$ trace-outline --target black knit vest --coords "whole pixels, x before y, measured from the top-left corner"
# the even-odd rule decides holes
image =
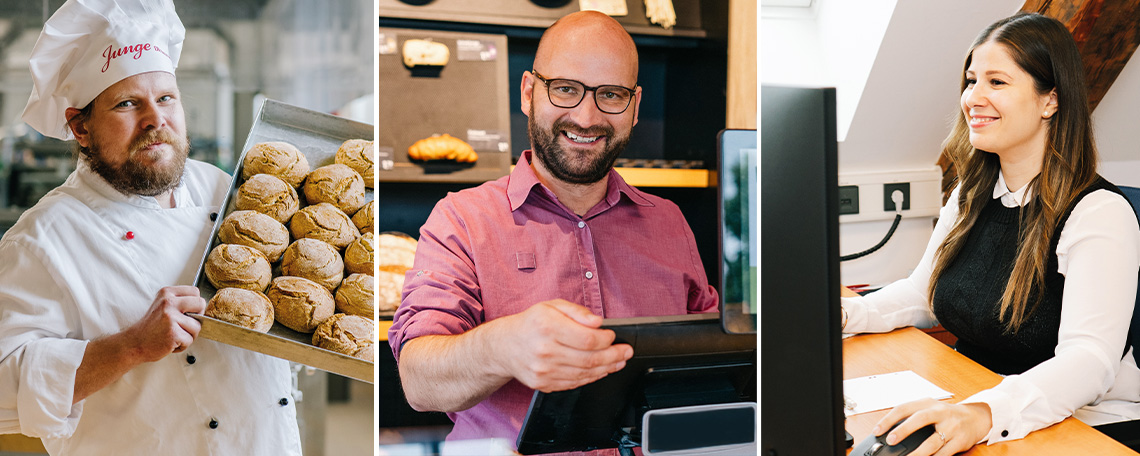
[[[1124,196],[1118,188],[1103,178],[1099,178],[1096,182],[1081,192],[1063,214],[1056,226],[1052,236],[1043,290],[1036,284],[1031,290],[1027,304],[1032,311],[1016,333],[1009,333],[999,317],[1000,300],[1013,269],[1018,243],[1020,208],[1007,208],[997,199],[992,199],[982,211],[961,251],[939,278],[933,300],[933,311],[939,322],[958,339],[956,350],[996,373],[1006,375],[1019,374],[1053,357],[1057,345],[1065,277],[1058,272],[1057,246],[1060,233],[1077,203],[1092,191],[1105,189]],[[1038,296],[1043,297],[1037,307],[1033,308]]]

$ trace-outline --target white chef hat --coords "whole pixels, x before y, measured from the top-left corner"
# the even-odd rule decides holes
[[[178,62],[186,32],[175,11],[172,0],[68,0],[47,21],[32,52],[30,65],[34,86],[22,116],[23,121],[44,135],[65,140],[74,138],[65,120],[65,110],[70,107],[83,108],[110,86],[125,78],[146,72],[163,71],[173,74]]]

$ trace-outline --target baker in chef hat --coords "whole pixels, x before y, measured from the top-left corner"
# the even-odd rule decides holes
[[[30,64],[34,87],[21,119],[43,135],[64,140],[74,139],[65,117],[66,108],[84,108],[107,88],[128,77],[147,72],[162,71],[174,74],[185,37],[185,30],[175,11],[172,0],[68,0],[47,21],[32,52]]]

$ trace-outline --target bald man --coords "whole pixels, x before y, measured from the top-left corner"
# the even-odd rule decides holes
[[[389,335],[408,402],[419,411],[446,411],[456,424],[447,440],[499,438],[514,444],[534,389],[546,392],[574,389],[622,369],[633,353],[630,345],[613,344],[614,332],[599,329],[603,318],[669,315],[715,311],[719,298],[708,284],[692,233],[676,205],[628,186],[612,168],[636,123],[642,88],[637,86],[638,56],[633,40],[615,20],[597,12],[579,12],[558,20],[542,36],[532,70],[521,75],[521,109],[527,114],[531,150],[524,151],[515,169],[507,177],[447,196],[437,205],[422,229],[414,267],[406,274],[404,297]]]

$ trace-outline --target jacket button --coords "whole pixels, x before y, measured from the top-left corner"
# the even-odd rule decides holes
[[[215,419],[211,419],[208,425],[210,429],[215,429],[219,426],[219,422]]]
[[[288,398],[282,398],[277,402],[282,406],[286,406],[290,403],[289,402]]]
[[[217,212],[212,212],[210,215],[210,220],[212,221],[216,221],[218,214]]]
[[[195,356],[191,355],[188,355],[186,358],[187,363],[189,364],[193,364],[197,361],[196,360]]]

